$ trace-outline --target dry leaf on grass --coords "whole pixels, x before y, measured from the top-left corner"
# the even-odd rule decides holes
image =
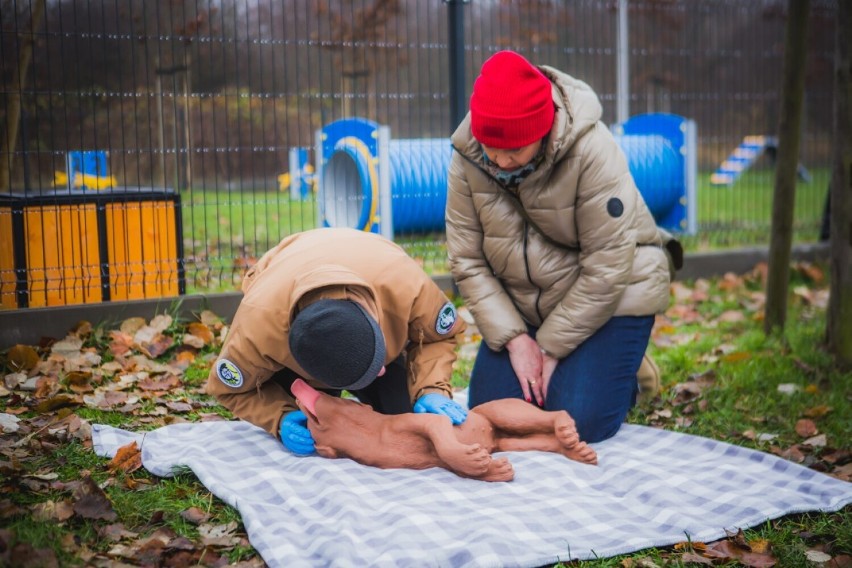
[[[131,473],[142,467],[141,452],[136,441],[132,442],[119,448],[115,455],[109,463],[108,468],[111,473],[122,471],[126,473]]]

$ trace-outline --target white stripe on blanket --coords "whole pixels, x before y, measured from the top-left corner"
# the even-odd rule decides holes
[[[360,465],[350,460],[291,456],[274,437],[247,423],[238,421],[170,425],[147,433],[133,433],[103,425],[94,425],[93,438],[96,454],[111,458],[120,447],[135,440],[141,445],[143,466],[155,476],[170,476],[176,467],[187,466],[211,492],[240,511],[251,544],[271,567],[426,566],[455,567],[540,566],[568,560],[607,557],[687,540],[711,542],[725,536],[725,529],[747,528],[791,512],[836,511],[852,501],[852,485],[771,455],[701,437],[627,424],[615,438],[595,445],[600,465],[583,465],[546,452],[520,452],[508,454],[517,475],[510,483],[491,483],[460,478],[445,470],[384,470]]]

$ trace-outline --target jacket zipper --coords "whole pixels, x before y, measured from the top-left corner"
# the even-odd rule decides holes
[[[539,321],[544,321],[540,308],[540,304],[542,293],[542,289],[533,280],[531,274],[528,253],[528,245],[529,223],[523,219],[523,252],[525,272],[529,283],[537,290],[535,302],[535,308]],[[453,150],[457,152],[463,158],[478,169],[485,175],[491,179],[500,187],[506,191],[510,191],[508,187],[503,184],[477,163],[453,146]]]
[[[540,321],[544,321],[540,308],[540,303],[542,291],[541,287],[537,286],[532,279],[528,254],[528,245],[529,225],[525,220],[523,226],[524,227],[523,238],[523,251],[525,271],[529,282],[537,289],[535,304],[536,312]]]

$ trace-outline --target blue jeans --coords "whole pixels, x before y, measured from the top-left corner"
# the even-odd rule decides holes
[[[581,439],[587,442],[599,442],[615,435],[635,402],[638,391],[637,373],[648,344],[655,316],[625,317],[612,318],[564,359],[559,361],[550,382],[544,405],[544,410],[566,410],[575,421]],[[471,408],[489,401],[504,398],[523,398],[523,394],[511,364],[508,350],[493,351],[482,342],[471,375],[469,391],[469,404]],[[534,338],[537,329],[530,326],[529,333]]]

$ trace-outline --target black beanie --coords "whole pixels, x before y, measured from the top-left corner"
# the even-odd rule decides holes
[[[314,378],[336,389],[358,390],[367,386],[375,380],[384,363],[386,351],[384,339],[378,324],[360,304],[349,300],[322,299],[311,304],[297,314],[290,328],[289,349],[299,365]]]

